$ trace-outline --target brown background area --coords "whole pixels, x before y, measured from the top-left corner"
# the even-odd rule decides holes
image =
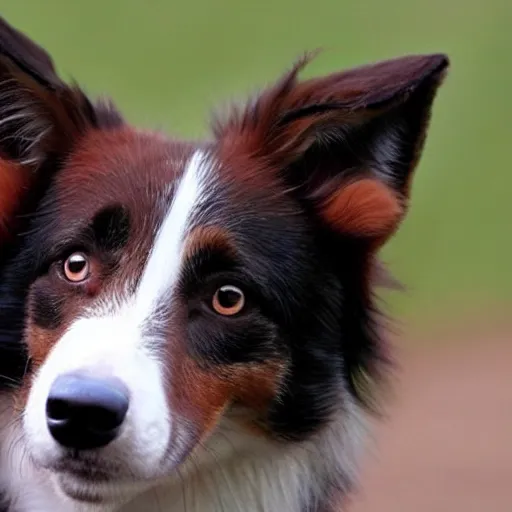
[[[388,417],[377,425],[375,442],[364,465],[360,492],[354,498],[349,512],[512,512],[512,326],[496,328],[480,327],[475,323],[462,331],[439,334],[429,339],[409,341],[399,340],[397,354],[400,367],[392,404],[387,411]]]

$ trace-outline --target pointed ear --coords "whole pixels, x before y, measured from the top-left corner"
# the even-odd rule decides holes
[[[234,112],[226,122],[216,122],[214,132],[219,144],[230,151],[250,155],[282,173],[284,179],[296,189],[302,198],[312,202],[321,219],[337,232],[360,238],[384,242],[396,229],[405,212],[412,175],[421,153],[428,125],[432,103],[449,65],[447,56],[435,54],[403,57],[357,68],[325,77],[298,82],[298,74],[308,59],[303,59],[273,87],[268,89],[243,109]]]
[[[106,103],[93,105],[77,86],[68,86],[57,76],[51,57],[39,46],[0,18],[0,244],[15,233],[14,222],[16,214],[30,210],[33,199],[38,196],[51,173],[55,172],[78,139],[89,129],[113,127],[122,123],[121,117]]]
[[[104,106],[95,107],[77,85],[66,85],[57,75],[51,57],[39,46],[0,18],[0,154],[4,157],[18,162],[27,166],[38,167],[48,158],[62,158],[86,130],[105,124],[121,124],[121,117],[116,113],[112,112],[107,122]]]

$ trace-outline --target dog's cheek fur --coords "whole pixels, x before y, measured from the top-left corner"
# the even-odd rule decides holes
[[[48,290],[43,280],[38,280],[34,285],[28,295],[27,302],[26,325],[24,331],[25,344],[30,364],[27,368],[19,390],[16,394],[16,399],[15,403],[16,409],[22,411],[26,404],[30,392],[33,376],[44,362],[53,347],[64,333],[68,323],[66,319],[64,308],[70,306],[66,296]]]
[[[331,280],[323,280],[321,274],[317,274],[319,281],[316,286],[312,283],[308,294],[303,296],[303,303],[294,316],[295,321],[282,330],[287,333],[287,343],[290,348],[291,362],[279,395],[272,403],[269,413],[269,422],[272,429],[276,434],[287,439],[301,440],[318,430],[328,420],[335,408],[339,405],[343,388],[341,347],[338,333],[340,312],[337,306],[341,305],[340,290],[333,275]]]
[[[281,343],[278,337],[278,327],[258,314],[251,314],[249,318],[237,319],[232,319],[229,326],[224,325],[225,321],[212,318],[200,318],[189,321],[188,329],[189,341],[189,351],[199,359],[210,365],[261,364],[283,356],[283,352],[280,348]]]
[[[241,407],[250,413],[250,417],[244,416],[244,423],[242,427],[255,429],[266,417],[269,405],[276,395],[286,367],[284,361],[272,360],[240,364],[218,364],[218,362],[202,360],[192,355],[187,348],[178,344],[173,347],[170,358],[177,363],[172,365],[167,383],[169,401],[171,410],[186,421],[190,434],[192,430],[194,443],[200,442],[207,437],[217,425],[222,415],[230,406]]]
[[[47,330],[58,330],[64,321],[65,308],[67,296],[58,292],[61,290],[55,290],[48,289],[48,285],[40,280],[34,284],[29,297],[28,315],[31,320],[31,323],[40,328]]]
[[[30,281],[28,268],[23,258],[16,252],[16,258],[8,263],[0,272],[0,343],[1,347],[0,368],[0,389],[15,387],[21,383],[28,366],[26,346],[22,341],[25,324],[25,303]]]
[[[268,419],[269,425],[276,435],[289,439],[300,440],[306,438],[327,424],[335,411],[343,408],[345,398],[369,408],[374,405],[376,389],[385,383],[382,376],[387,368],[386,344],[379,323],[379,316],[370,292],[375,258],[367,253],[365,245],[346,238],[342,240],[319,227],[310,231],[314,237],[307,245],[318,249],[303,257],[310,270],[306,282],[291,280],[288,284],[290,291],[285,297],[300,296],[300,301],[283,299],[288,314],[282,318],[279,328],[282,343],[289,352],[289,364],[278,394],[271,404]]]

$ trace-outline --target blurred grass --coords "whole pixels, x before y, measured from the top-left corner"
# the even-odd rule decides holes
[[[195,137],[205,134],[210,108],[231,98],[239,98],[274,79],[303,51],[320,47],[326,49],[310,66],[305,75],[325,73],[366,62],[408,53],[446,51],[452,60],[452,70],[438,98],[424,155],[417,172],[410,214],[402,229],[385,252],[385,259],[410,291],[391,300],[395,313],[426,323],[481,308],[481,312],[512,303],[512,174],[509,157],[511,147],[512,33],[512,2],[504,0],[434,0],[419,2],[400,0],[368,0],[364,2],[278,0],[247,3],[233,0],[174,2],[159,0],[93,0],[71,2],[67,0],[2,0],[1,14],[49,49],[64,76],[76,78],[90,93],[110,93],[131,121],[147,127],[162,127],[173,133]]]

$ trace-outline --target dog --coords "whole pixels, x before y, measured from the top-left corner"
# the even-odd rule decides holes
[[[310,58],[301,59],[277,81],[246,103],[214,117],[210,139],[198,142],[178,140],[130,126],[110,100],[91,101],[78,85],[61,81],[47,52],[3,20],[0,26],[0,184],[9,184],[9,194],[0,189],[0,330],[3,415],[0,442],[1,482],[9,512],[205,511],[335,512],[357,483],[358,465],[365,442],[368,420],[378,408],[378,397],[389,371],[386,329],[375,300],[375,289],[382,277],[378,251],[393,236],[407,213],[413,175],[423,149],[434,99],[450,64],[445,54],[405,56],[302,81],[298,75]]]

